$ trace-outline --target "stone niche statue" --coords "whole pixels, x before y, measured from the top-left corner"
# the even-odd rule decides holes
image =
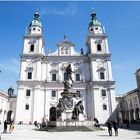
[[[75,120],[79,120],[79,115],[80,113],[83,114],[83,111],[84,109],[81,99],[75,106],[72,112],[72,116],[71,119]]]

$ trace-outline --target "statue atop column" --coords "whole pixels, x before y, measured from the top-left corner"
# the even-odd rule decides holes
[[[69,64],[66,68],[66,70],[67,80],[66,80],[63,82],[64,86],[64,90],[67,94],[68,93],[72,92],[72,87],[73,83],[72,76],[72,71],[71,64]]]
[[[82,104],[82,101],[81,100],[76,103],[75,99],[76,100],[79,100],[75,97],[78,97],[78,93],[74,90],[73,89],[72,87],[74,82],[73,81],[72,76],[73,70],[72,72],[71,64],[69,64],[66,68],[65,70],[67,78],[63,83],[64,85],[64,89],[62,93],[61,94],[62,98],[59,99],[59,102],[56,108],[57,112],[57,119],[62,119],[63,121],[64,117],[62,114],[62,113],[66,114],[66,119],[71,120],[71,119],[78,120],[79,120],[80,117],[79,116],[80,112],[82,115],[84,108]],[[74,105],[75,103],[77,104],[75,105]]]
[[[71,64],[69,64],[66,69],[67,77],[68,75],[68,80],[71,80],[73,83],[72,76],[72,71]]]

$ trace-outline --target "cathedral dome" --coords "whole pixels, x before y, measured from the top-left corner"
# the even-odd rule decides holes
[[[92,19],[91,17],[91,22],[89,23],[89,27],[94,26],[102,26],[100,22],[97,20],[96,16],[96,12],[93,12],[91,15]]]
[[[30,24],[29,27],[33,26],[37,26],[42,27],[42,25],[39,19],[39,12],[37,10],[35,14],[34,13],[34,18]]]
[[[30,23],[29,27],[33,26],[37,26],[42,27],[42,25],[40,21],[39,20],[35,20],[35,19]]]

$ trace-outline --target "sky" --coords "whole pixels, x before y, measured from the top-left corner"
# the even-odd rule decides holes
[[[86,2],[74,1],[70,1],[66,2],[62,1],[32,2],[17,2],[19,1],[11,2],[2,2],[1,0],[0,5],[0,69],[0,89],[6,92],[11,85],[14,89],[16,94],[17,85],[16,82],[19,78],[20,66],[20,54],[22,53],[23,45],[23,37],[26,33],[26,29],[32,20],[36,9],[38,9],[40,13],[40,19],[42,23],[43,27],[43,32],[45,40],[45,50],[47,54],[49,48],[53,51],[55,51],[57,47],[56,46],[57,43],[63,40],[64,34],[67,35],[69,40],[75,44],[75,48],[78,52],[83,47],[85,54],[87,49],[85,44],[88,31],[88,25],[91,19],[91,14],[94,8],[96,12],[98,20],[105,26],[105,30],[108,36],[109,49],[111,54],[113,78],[116,82],[116,95],[124,94],[133,89],[136,88],[135,72],[140,66],[140,6],[140,2],[120,2],[122,1],[114,2],[107,2],[103,1],[97,2],[90,1]]]

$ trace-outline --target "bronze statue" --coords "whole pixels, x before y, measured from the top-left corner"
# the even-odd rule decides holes
[[[83,107],[81,99],[75,106],[73,111],[72,112],[72,119],[75,120],[79,120],[79,115],[80,113],[83,114],[84,107]]]
[[[72,76],[72,72],[71,65],[70,63],[66,69],[66,72],[68,77],[68,81],[70,79],[73,83]]]
[[[57,119],[58,118],[62,115],[61,114],[65,109],[65,107],[64,102],[62,98],[60,98],[59,101],[58,105],[57,105],[56,110],[57,114],[56,112],[57,115]]]

